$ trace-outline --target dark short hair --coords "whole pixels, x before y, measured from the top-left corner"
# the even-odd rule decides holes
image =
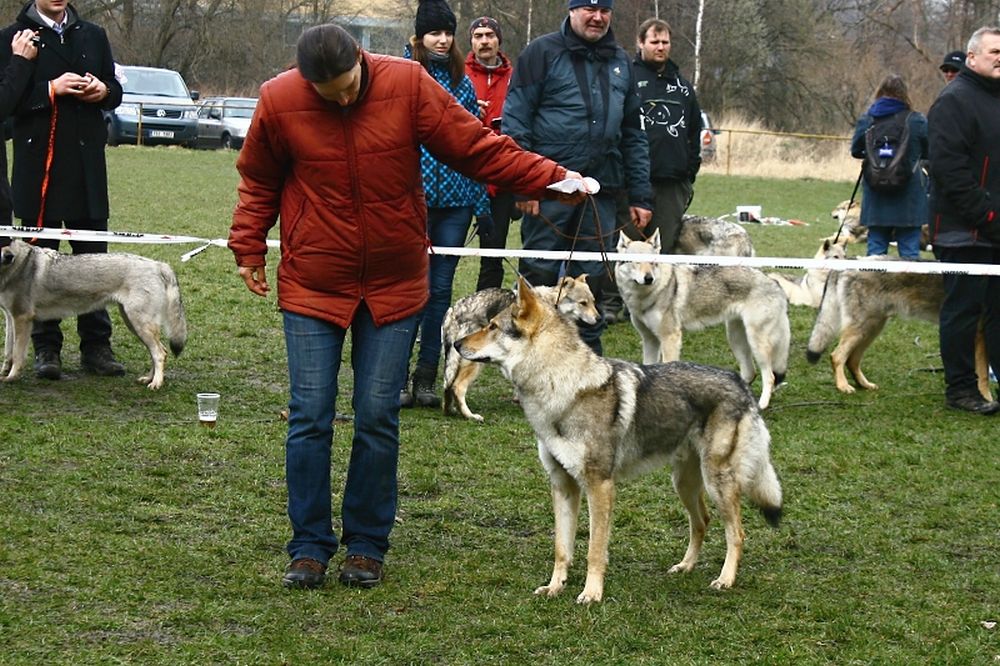
[[[671,37],[671,28],[668,22],[664,20],[656,18],[651,18],[642,22],[638,28],[637,37],[640,42],[645,42],[647,37],[647,33],[651,30],[655,32],[665,31]]]
[[[907,108],[911,108],[911,104],[908,94],[908,89],[906,84],[902,77],[897,74],[889,74],[881,83],[875,93],[875,98],[888,97],[896,99],[904,103]]]
[[[302,76],[308,81],[315,83],[324,83],[338,77],[354,68],[358,61],[360,48],[356,40],[343,28],[335,24],[324,24],[309,28],[302,33],[297,42],[297,66]]]

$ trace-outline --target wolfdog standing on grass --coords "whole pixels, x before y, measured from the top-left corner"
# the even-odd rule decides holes
[[[706,491],[719,510],[725,527],[727,549],[722,572],[710,585],[718,590],[733,586],[744,540],[740,511],[742,493],[746,493],[774,527],[781,520],[782,490],[769,456],[770,435],[746,384],[733,372],[690,363],[643,365],[598,356],[579,338],[576,327],[520,280],[516,302],[492,319],[486,327],[459,340],[455,347],[466,360],[498,363],[515,388],[526,416],[535,431],[540,459],[549,476],[555,515],[554,567],[549,583],[534,590],[537,595],[555,596],[564,590],[573,553],[582,490],[586,493],[590,518],[586,581],[577,603],[602,601],[616,482],[670,463],[673,467],[673,485],[688,513],[690,539],[685,555],[669,572],[690,572],[698,560],[709,518],[702,491]]]
[[[863,356],[892,316],[928,321],[938,325],[944,293],[943,277],[939,274],[863,271],[830,271],[808,344],[807,360],[814,365],[836,337],[840,338],[830,357],[836,389],[848,395],[856,390],[848,382],[844,368],[849,371],[860,388],[870,390],[879,388],[863,374],[860,364]],[[988,363],[984,340],[981,330],[976,338],[975,360],[979,391],[985,400],[992,400],[988,377]]]
[[[680,359],[683,330],[697,330],[724,322],[729,344],[739,363],[741,377],[749,384],[755,376],[754,360],[760,369],[761,379],[760,409],[768,407],[774,387],[782,382],[787,369],[790,335],[786,295],[775,282],[756,269],[737,266],[712,266],[623,261],[616,264],[615,274],[619,290],[630,313],[631,321],[642,339],[643,363],[669,362]],[[660,244],[658,231],[647,241],[631,241],[622,233],[617,248],[620,254],[660,254]]]
[[[3,364],[0,381],[12,381],[19,376],[26,362],[32,322],[36,320],[60,319],[93,311],[116,302],[128,327],[147,347],[153,364],[150,373],[138,379],[154,391],[163,385],[166,351],[160,340],[161,327],[165,329],[171,350],[177,356],[183,348],[188,334],[178,281],[172,269],[165,263],[131,254],[119,253],[67,255],[16,240],[0,249],[0,308],[4,309],[6,326]]]

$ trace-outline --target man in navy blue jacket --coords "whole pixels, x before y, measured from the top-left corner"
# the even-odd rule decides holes
[[[955,79],[945,87],[928,112],[929,152],[932,183],[930,203],[932,239],[935,255],[943,262],[1000,264],[1000,167],[1000,123],[1000,27],[985,27],[977,30],[969,40],[965,65]],[[946,400],[949,407],[986,415],[1000,411],[1000,403],[979,396],[974,367],[974,342],[979,319],[983,318],[985,339],[990,365],[1000,371],[1000,276],[945,274],[944,278],[945,296],[940,315],[940,347],[946,381]]]
[[[638,229],[647,226],[652,213],[647,139],[639,123],[639,98],[635,95],[631,63],[627,54],[616,42],[611,30],[612,0],[569,0],[569,15],[560,28],[531,42],[519,56],[503,110],[503,132],[513,137],[522,148],[550,157],[566,168],[595,177],[602,189],[593,202],[571,208],[538,201],[519,201],[516,206],[526,214],[522,224],[523,248],[539,250],[613,251],[616,213],[615,193],[627,189],[631,220]],[[555,285],[562,267],[557,260],[525,259],[520,262],[521,273],[534,285]],[[598,300],[610,279],[601,263],[572,261],[567,268],[569,275],[590,274],[590,285]],[[600,339],[604,326],[603,320],[592,326],[580,325],[581,337],[599,354],[602,350]]]

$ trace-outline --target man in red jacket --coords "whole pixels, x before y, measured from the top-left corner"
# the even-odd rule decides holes
[[[496,19],[488,16],[483,16],[471,21],[469,32],[471,49],[466,58],[465,71],[474,85],[483,125],[500,134],[502,110],[513,68],[509,59],[500,49],[502,42],[502,31]],[[481,248],[501,249],[505,247],[510,221],[515,212],[513,196],[510,192],[502,192],[490,184],[488,188],[490,197],[491,217],[479,216],[477,222]],[[504,272],[501,258],[481,257],[477,290],[502,286]]]
[[[297,44],[297,66],[262,84],[253,122],[236,165],[241,177],[229,240],[243,281],[253,293],[265,297],[270,290],[265,273],[266,236],[280,216],[281,261],[278,271],[278,306],[282,310],[289,369],[290,391],[286,459],[287,510],[293,533],[287,548],[291,561],[282,579],[286,587],[311,588],[323,585],[328,562],[342,543],[348,552],[338,578],[344,585],[368,588],[379,584],[396,510],[399,437],[399,387],[403,385],[415,320],[428,299],[426,207],[419,164],[421,144],[454,169],[470,177],[531,196],[552,195],[547,185],[565,178],[582,178],[552,161],[520,149],[512,139],[487,132],[418,62],[366,53],[344,29],[330,23],[305,30]],[[348,327],[352,342],[354,434],[342,505],[342,534],[339,540],[332,531],[330,475],[331,448],[340,363]],[[564,197],[579,204],[582,193]]]

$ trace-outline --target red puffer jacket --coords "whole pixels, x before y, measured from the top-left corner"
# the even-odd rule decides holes
[[[426,211],[419,166],[419,144],[426,145],[438,158],[469,177],[499,185],[535,198],[546,196],[545,186],[565,177],[565,169],[551,161],[520,149],[510,138],[492,134],[414,61],[363,53],[363,89],[356,103],[346,107],[322,99],[296,69],[285,72],[262,85],[257,109],[237,165],[241,178],[229,241],[239,266],[262,266],[265,262],[267,232],[280,216],[281,260],[278,271],[278,307],[348,327],[362,298],[379,326],[420,312],[428,298]]]

